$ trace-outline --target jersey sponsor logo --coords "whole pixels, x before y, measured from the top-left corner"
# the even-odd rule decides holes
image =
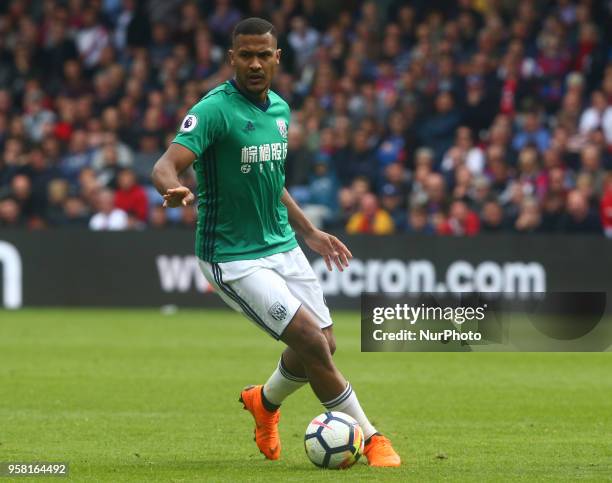
[[[249,173],[251,170],[251,165],[249,164],[243,164],[241,167],[241,172],[245,174]]]
[[[188,114],[184,119],[181,124],[180,132],[191,132],[197,125],[197,117],[193,114]]]
[[[276,122],[280,133],[283,138],[287,138],[288,133],[288,129],[286,121],[283,119],[277,119]]]
[[[245,146],[241,148],[241,169],[242,173],[248,173],[250,169],[246,171],[242,167],[255,163],[264,163],[269,162],[271,171],[275,169],[273,161],[283,161],[287,158],[288,143],[268,143],[259,145]],[[260,172],[263,172],[263,164],[260,164]]]
[[[287,316],[287,309],[284,305],[279,302],[276,302],[270,307],[268,311],[271,316],[276,320],[279,321],[283,321]]]

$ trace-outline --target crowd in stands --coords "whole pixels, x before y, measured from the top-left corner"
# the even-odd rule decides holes
[[[283,60],[273,87],[292,107],[286,175],[288,190],[319,226],[350,233],[419,233],[444,236],[486,233],[590,233],[612,235],[612,2],[591,0],[372,0],[7,0],[0,3],[0,227],[89,227],[93,230],[192,228],[196,221],[195,207],[165,210],[149,179],[152,166],[172,139],[187,110],[207,92],[233,75],[225,57],[235,23],[247,16],[267,17],[276,27]],[[182,181],[195,190],[194,173],[186,172]]]

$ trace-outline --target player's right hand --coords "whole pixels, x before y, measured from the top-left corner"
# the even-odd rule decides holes
[[[193,194],[188,188],[184,186],[180,186],[180,187],[168,189],[163,196],[164,201],[162,206],[165,208],[170,208],[182,206],[186,206],[190,205],[194,202],[195,198]]]

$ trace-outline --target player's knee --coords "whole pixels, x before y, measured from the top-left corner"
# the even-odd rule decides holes
[[[329,348],[327,340],[322,333],[314,333],[307,336],[304,346],[306,353],[312,355],[317,359],[321,359],[326,357],[329,353]]]
[[[303,335],[302,342],[298,350],[298,354],[303,364],[307,366],[318,365],[327,365],[331,359],[330,349],[326,338],[322,332],[318,331],[314,331]]]
[[[331,365],[332,361],[329,342],[328,341],[328,334],[320,328],[316,322],[305,313],[298,312],[286,331],[283,339],[298,356],[304,366],[310,366],[321,365],[326,367]]]

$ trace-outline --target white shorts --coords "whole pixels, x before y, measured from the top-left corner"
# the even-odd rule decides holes
[[[325,302],[321,286],[301,248],[297,247],[289,251],[253,260],[212,263],[199,260],[200,267],[205,277],[225,302],[231,308],[244,314],[273,337],[278,340],[298,309],[302,305],[312,314],[321,328],[331,326],[332,322],[329,310]]]

